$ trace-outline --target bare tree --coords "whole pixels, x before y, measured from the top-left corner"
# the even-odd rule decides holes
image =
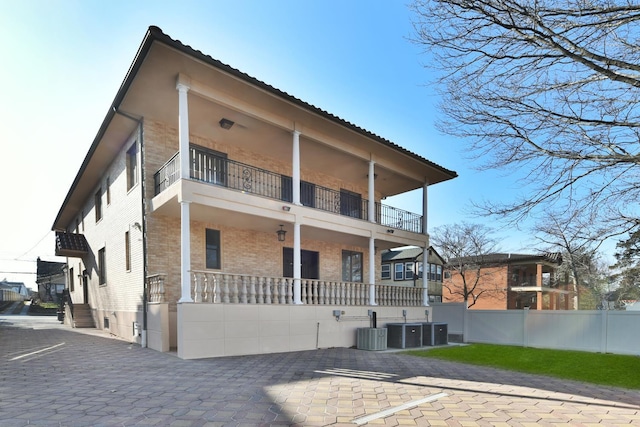
[[[478,224],[460,223],[462,224],[445,225],[434,229],[430,234],[430,241],[445,261],[445,271],[451,275],[451,280],[444,280],[443,285],[452,295],[458,295],[469,307],[474,306],[481,296],[497,295],[501,291],[496,284],[491,283],[493,273],[490,255],[498,251],[497,242],[491,235],[493,231],[491,228]]]
[[[474,158],[483,160],[479,168],[499,168],[516,174],[528,190],[520,199],[506,205],[488,201],[477,204],[481,211],[516,222],[543,207],[553,206],[560,211],[592,211],[595,218],[620,234],[640,226],[637,203],[640,198],[640,51],[640,3],[629,1],[599,0],[540,0],[518,1],[466,0],[416,0],[413,4],[415,39],[433,57],[429,64],[440,71],[437,86],[442,93],[441,109],[446,117],[438,126],[444,133],[470,139]]]
[[[579,211],[565,212],[557,212],[550,210],[546,210],[542,218],[533,229],[537,238],[544,246],[543,251],[562,253],[563,264],[557,269],[557,274],[560,278],[559,283],[563,282],[571,287],[574,293],[574,308],[595,309],[601,302],[605,296],[608,282],[607,268],[600,259],[599,248],[602,235],[592,228],[589,218],[584,218]]]

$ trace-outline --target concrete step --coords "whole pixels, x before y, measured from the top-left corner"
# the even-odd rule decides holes
[[[92,312],[91,308],[89,304],[75,304],[73,311],[73,328],[95,328],[95,324],[94,320],[92,316]]]

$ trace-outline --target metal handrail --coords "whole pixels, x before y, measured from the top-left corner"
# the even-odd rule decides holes
[[[277,200],[292,202],[292,181],[291,177],[226,158],[223,153],[217,153],[202,147],[191,145],[190,150],[190,178],[195,180]],[[364,220],[369,220],[368,209],[368,200],[355,193],[344,190],[336,190],[303,181],[301,185],[301,203],[305,206],[329,212]],[[376,222],[386,227],[417,233],[423,233],[422,216],[411,212],[385,205],[375,202]],[[175,153],[154,175],[155,195],[159,194],[180,178],[179,153]]]

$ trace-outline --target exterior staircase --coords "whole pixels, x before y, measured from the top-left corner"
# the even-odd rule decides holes
[[[92,312],[91,308],[89,304],[73,304],[73,328],[95,328],[95,324],[94,320],[92,316]]]

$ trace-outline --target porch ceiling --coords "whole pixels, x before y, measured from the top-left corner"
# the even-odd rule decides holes
[[[281,218],[254,215],[236,210],[228,210],[209,206],[197,203],[190,203],[190,217],[191,221],[213,224],[243,230],[251,230],[268,234],[273,233],[274,243],[281,243],[276,241],[276,232],[283,224],[283,229],[287,232],[285,244],[292,245],[295,216],[289,212],[279,213]],[[335,229],[314,227],[302,224],[301,229],[303,239],[330,242],[348,246],[355,246],[368,249],[369,241],[368,236],[358,235],[348,232],[341,232]],[[392,234],[380,234],[376,236],[375,244],[379,251],[409,244],[419,244],[415,241],[407,242],[397,237],[401,234],[412,234],[398,231],[398,235]],[[169,199],[165,200],[154,209],[153,215],[159,215],[180,218],[180,206],[177,193]],[[332,214],[320,213],[320,215],[330,215]],[[255,197],[250,195],[243,195],[247,197]],[[341,221],[346,218],[340,217]]]
[[[152,47],[123,101],[121,109],[178,127],[178,95],[176,84],[178,74],[187,75],[201,86],[209,88],[218,99],[206,98],[191,90],[188,95],[190,133],[226,143],[271,158],[290,161],[292,154],[292,129],[300,129],[301,169],[331,174],[341,180],[366,185],[369,161],[372,156],[376,163],[376,189],[384,197],[402,193],[421,187],[425,181],[435,183],[451,178],[451,176],[336,123],[253,87],[235,77],[199,61],[187,60],[184,54],[167,46],[156,43]],[[218,125],[221,118],[227,118],[236,124],[229,130],[224,130]],[[233,102],[246,107],[241,111],[231,106]]]

